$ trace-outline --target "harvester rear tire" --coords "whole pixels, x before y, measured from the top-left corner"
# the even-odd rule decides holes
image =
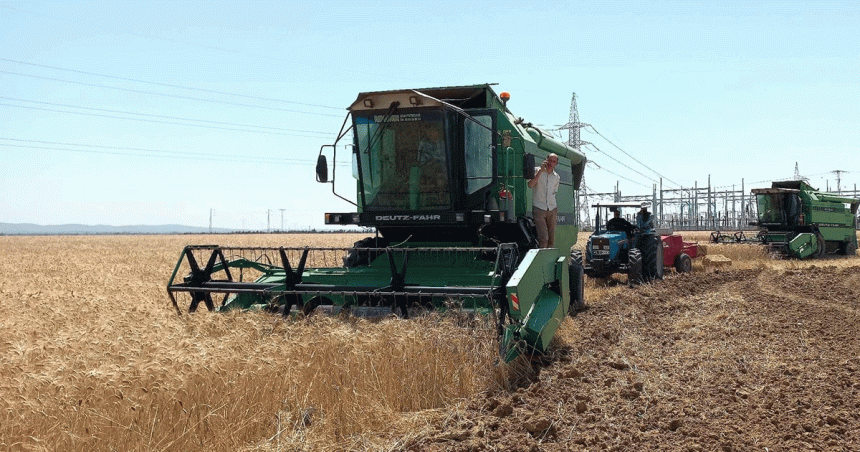
[[[628,285],[631,287],[643,283],[642,258],[640,250],[635,248],[631,248],[628,253]]]
[[[840,246],[840,253],[844,255],[851,256],[856,256],[856,247],[854,241],[849,239]]]
[[[573,250],[571,253],[571,258],[569,266],[569,288],[570,298],[569,315],[574,316],[578,313],[586,309],[584,298],[584,271],[582,262],[583,258],[581,250]]]
[[[675,268],[678,273],[686,273],[691,272],[692,268],[692,261],[689,255],[685,253],[681,253],[676,256],[674,264]]]

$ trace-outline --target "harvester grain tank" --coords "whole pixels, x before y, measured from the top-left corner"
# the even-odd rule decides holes
[[[373,228],[376,233],[347,248],[235,248],[216,246],[189,246],[183,250],[167,289],[178,312],[177,293],[188,293],[192,312],[203,302],[210,310],[263,307],[289,315],[300,310],[306,314],[323,305],[335,310],[383,309],[405,317],[425,309],[468,309],[495,315],[502,354],[509,361],[525,350],[544,351],[566,315],[583,307],[583,270],[569,255],[578,233],[575,199],[586,161],[586,157],[511,113],[507,108],[508,94],[497,95],[489,84],[472,86],[413,89],[361,93],[349,108],[349,115],[335,143],[321,147],[316,169],[317,182],[331,184],[333,194],[354,204],[355,211],[325,213],[326,224]],[[539,249],[531,210],[531,192],[526,183],[534,174],[535,163],[552,153],[558,154],[561,183],[557,198],[559,209],[555,248]],[[335,187],[335,166],[342,160],[352,160],[356,202]],[[346,156],[337,153],[340,142],[351,135],[351,152]],[[176,279],[183,269],[189,273],[180,282]],[[217,307],[212,294],[223,294]],[[256,275],[248,282],[242,272]]]
[[[820,257],[826,253],[837,253],[845,255],[855,255],[857,247],[857,220],[856,216],[860,200],[841,196],[816,190],[803,180],[773,182],[771,188],[753,189],[757,204],[758,219],[750,225],[757,225],[762,229],[758,237],[774,251],[802,259],[814,257]]]

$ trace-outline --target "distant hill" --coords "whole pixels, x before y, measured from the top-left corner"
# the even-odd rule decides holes
[[[0,234],[7,235],[88,235],[111,234],[175,234],[198,233],[210,233],[209,227],[196,227],[180,225],[144,225],[122,226],[96,225],[71,224],[59,225],[40,225],[28,223],[0,223]],[[213,228],[212,232],[219,233],[234,232],[229,229]]]
[[[166,225],[144,225],[122,226],[72,224],[58,225],[42,225],[27,223],[0,223],[0,235],[118,235],[125,234],[129,235],[138,234],[205,234],[210,232],[209,227],[196,227],[172,224]],[[372,232],[372,229],[355,227],[334,227],[329,226],[320,230],[314,229],[310,230],[284,231],[288,233],[339,233]],[[213,228],[210,233],[222,234],[265,233],[268,231],[256,231],[225,228]],[[282,231],[270,231],[276,233]]]

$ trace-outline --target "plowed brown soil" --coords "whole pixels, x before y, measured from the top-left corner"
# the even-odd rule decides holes
[[[591,300],[591,308],[567,323],[553,354],[516,390],[485,394],[464,404],[459,412],[437,425],[435,432],[410,444],[412,450],[457,450],[565,451],[592,450],[735,451],[860,450],[860,268],[833,259],[799,269],[751,269],[667,276],[666,280],[632,290],[622,290],[604,299]]]

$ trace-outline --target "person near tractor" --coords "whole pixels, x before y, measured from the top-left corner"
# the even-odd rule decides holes
[[[646,205],[643,205],[639,211],[636,216],[636,227],[641,231],[650,231],[653,227],[653,218]]]
[[[558,161],[558,156],[552,152],[540,166],[536,168],[535,176],[528,183],[529,188],[533,190],[533,205],[532,212],[536,227],[540,248],[550,248],[554,246],[554,232],[557,221],[558,210],[556,196],[560,182],[560,176],[555,171]]]
[[[616,207],[610,207],[610,209],[613,213],[613,218],[607,221],[606,227],[608,231],[625,231],[628,235],[632,235],[633,227],[631,223],[625,219],[620,217],[620,210]]]

